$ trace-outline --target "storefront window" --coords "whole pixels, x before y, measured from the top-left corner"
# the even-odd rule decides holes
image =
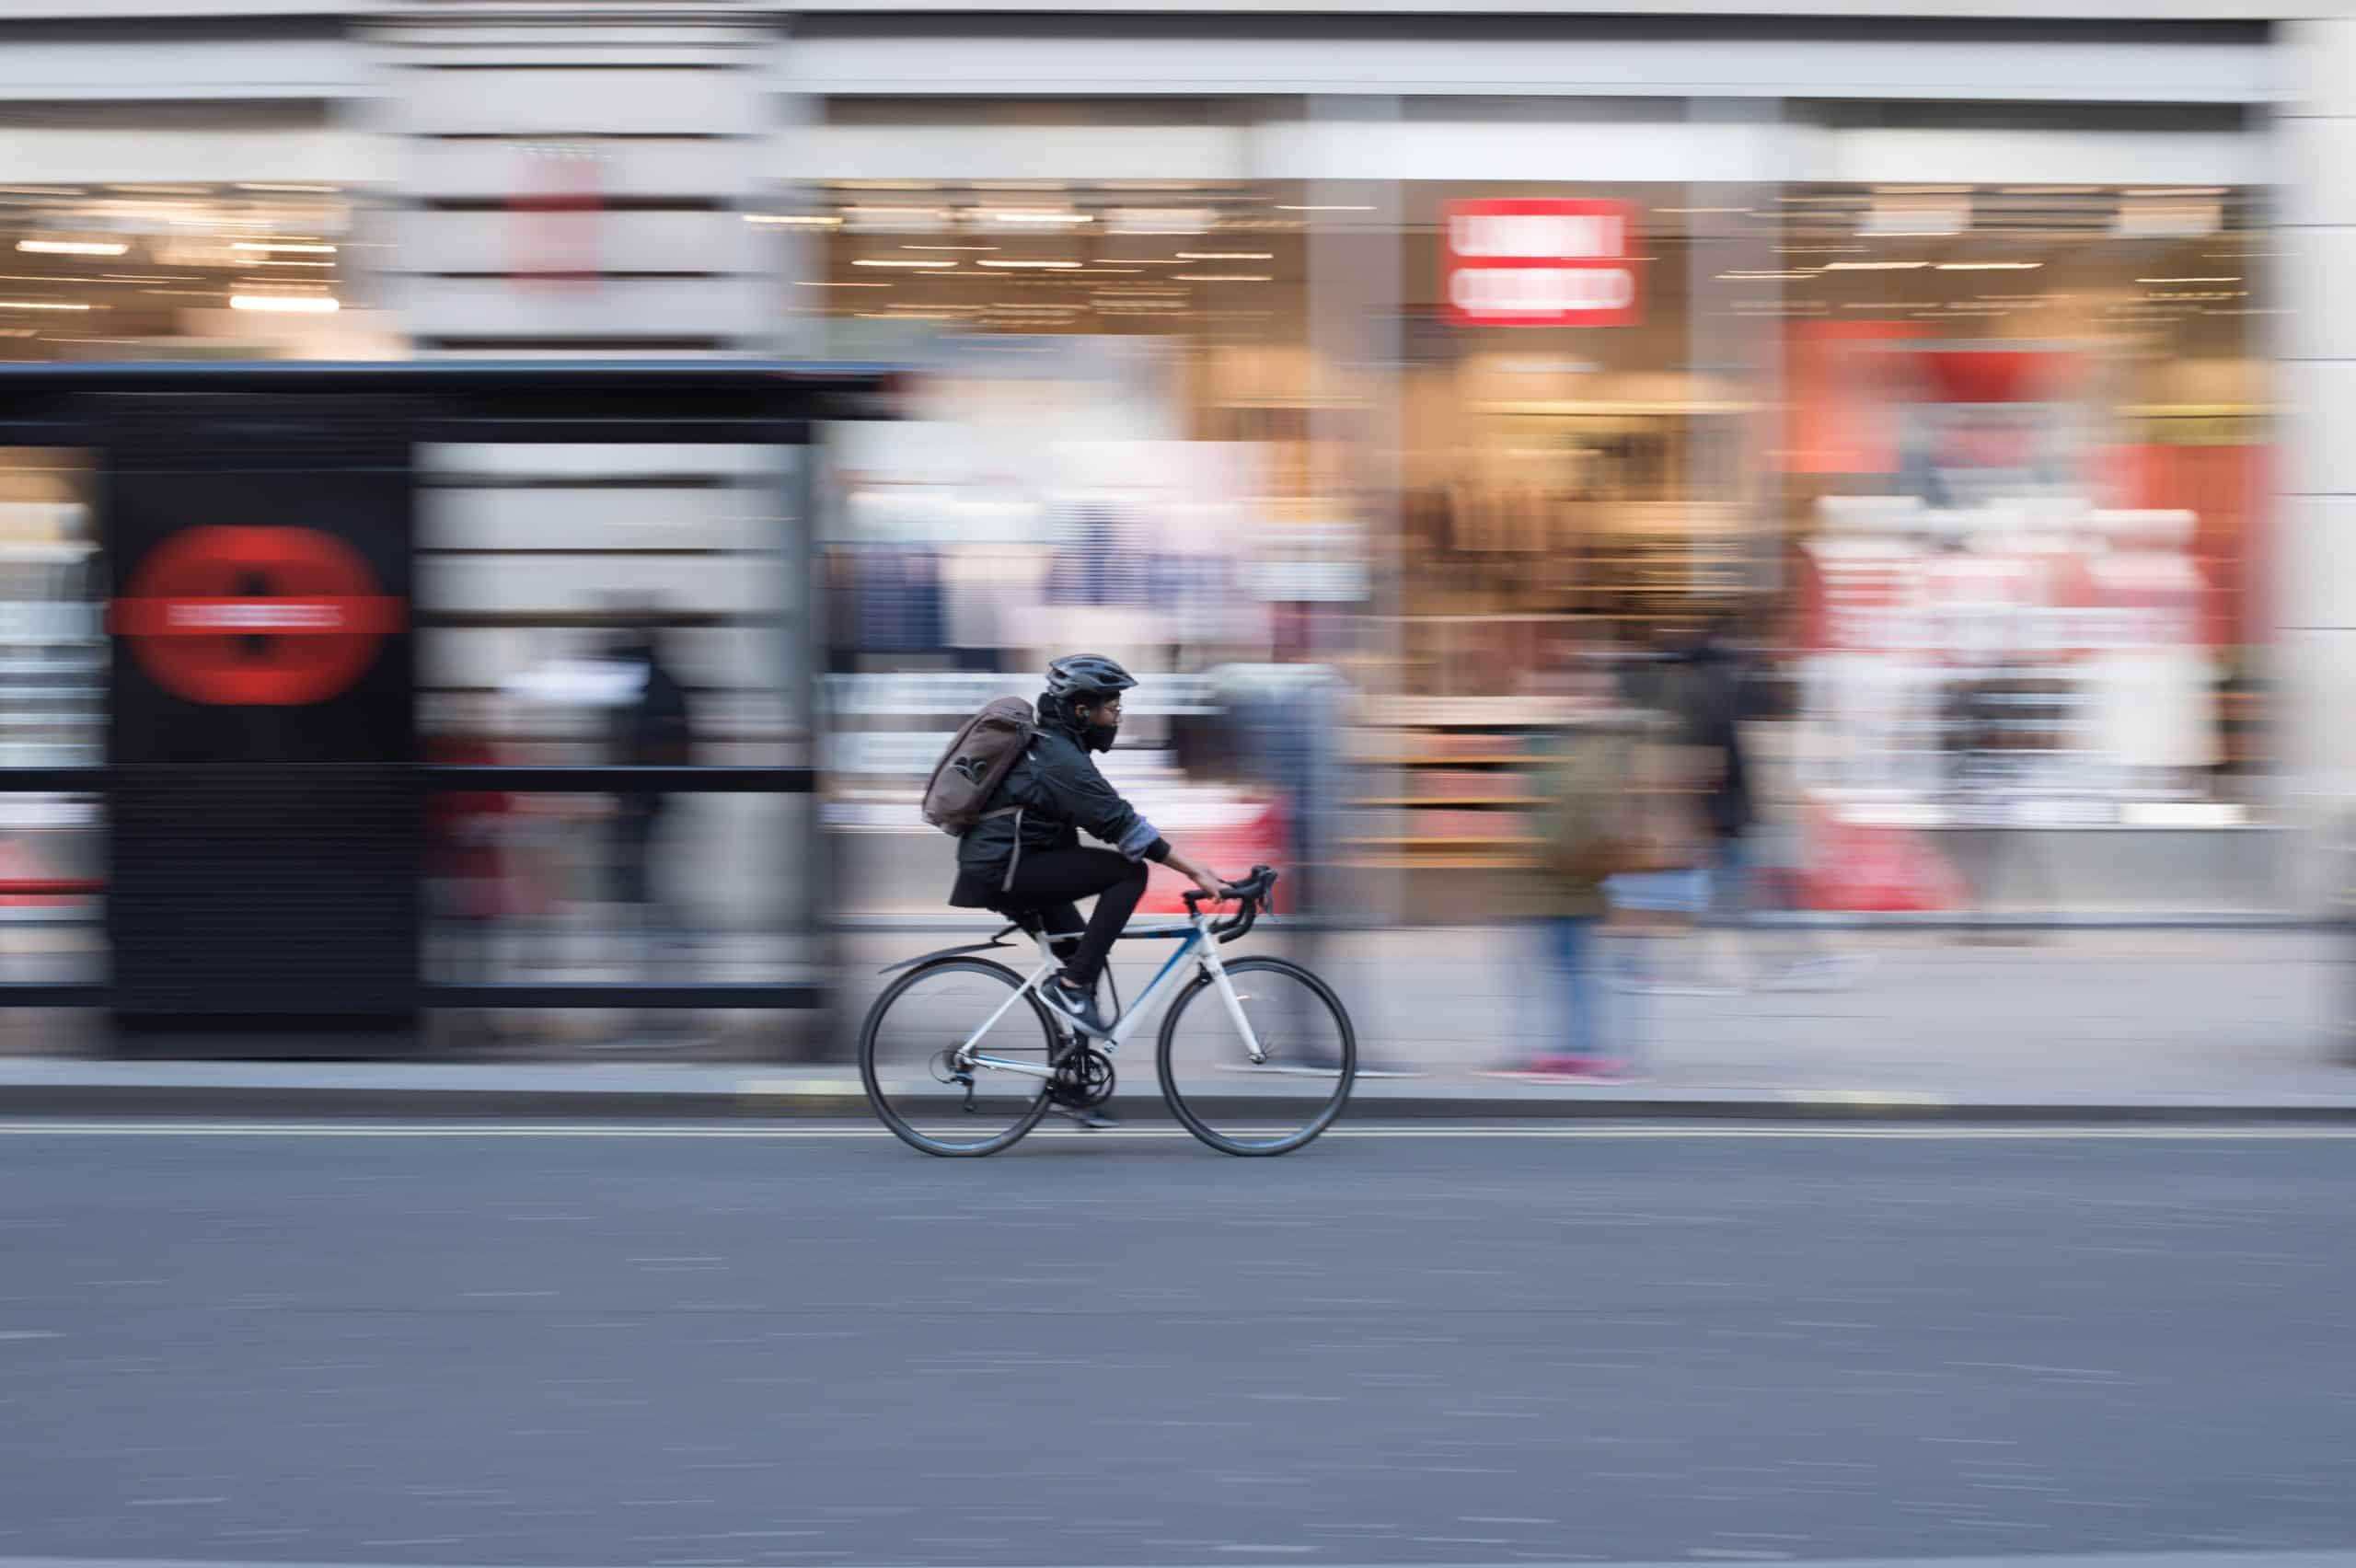
[[[2262,624],[2250,569],[2262,555],[2266,394],[2258,327],[2266,309],[2254,195],[2228,188],[1928,187],[1795,188],[1783,192],[1780,234],[1788,269],[1768,281],[1784,320],[1788,420],[1781,459],[1799,582],[1798,628],[1814,673],[1808,709],[1830,743],[1815,778],[1827,790],[1890,791],[2003,819],[2164,820],[2169,802],[2236,801],[2259,755],[2251,705]]]
[[[0,767],[88,767],[103,762],[108,654],[100,613],[107,587],[91,519],[91,473],[85,452],[16,447],[0,451]],[[98,894],[104,875],[103,806],[95,792],[24,791],[0,794],[0,978],[83,983],[100,978],[106,963]],[[0,1011],[0,1037],[14,1051],[50,1051],[80,1042],[74,1031],[24,1025]]]
[[[22,361],[186,358],[375,358],[402,352],[374,312],[356,311],[351,202],[333,186],[299,182],[0,186],[0,249],[7,252],[0,291],[0,359]]]
[[[958,722],[994,696],[1036,697],[1045,663],[1077,649],[1115,657],[1144,682],[1104,769],[1139,809],[1223,866],[1282,859],[1276,813],[1251,784],[1246,747],[1196,745],[1235,673],[1308,656],[1319,611],[1363,598],[1366,550],[1312,455],[1312,418],[1325,386],[1309,354],[1310,206],[1299,186],[1282,182],[1022,180],[837,182],[769,221],[806,231],[809,275],[786,279],[789,310],[823,312],[826,352],[887,358],[920,368],[902,421],[837,429],[820,485],[824,626],[834,822],[846,828],[844,885],[893,912],[938,907],[948,887],[935,844],[909,836],[915,792]],[[1177,908],[1175,874],[1158,870],[1149,905]]]
[[[1692,604],[1742,589],[1740,488],[1727,471],[1758,388],[1726,370],[1694,364],[1690,242],[1684,187],[1420,183],[1406,188],[1403,269],[1407,293],[1401,645],[1406,690],[1436,697],[1499,697],[1525,690],[1544,672],[1558,639],[1579,626],[1641,635],[1654,623],[1685,619]]]

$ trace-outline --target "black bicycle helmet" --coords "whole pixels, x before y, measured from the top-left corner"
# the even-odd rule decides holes
[[[1061,703],[1073,698],[1094,702],[1137,686],[1138,682],[1116,662],[1103,655],[1081,653],[1059,657],[1050,663],[1046,672],[1046,695]]]

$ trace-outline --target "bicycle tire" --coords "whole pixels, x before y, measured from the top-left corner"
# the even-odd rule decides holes
[[[999,1134],[963,1144],[929,1136],[897,1109],[882,1083],[876,1059],[877,1041],[895,1004],[925,980],[957,972],[987,975],[1012,991],[1024,985],[1024,977],[1004,964],[983,959],[955,956],[923,964],[898,977],[872,1005],[860,1031],[859,1057],[863,1087],[878,1119],[902,1141],[924,1153],[944,1158],[981,1158],[1011,1147],[1034,1128],[1049,1108],[1050,1086],[1044,1078],[1030,1101]],[[1056,1059],[1068,1042],[1034,994],[1023,997],[1042,1032],[1049,1061]],[[952,1097],[956,1090],[944,1083],[940,1090],[941,1098]]]
[[[1309,996],[1327,1009],[1334,1026],[1332,1046],[1341,1055],[1332,1095],[1307,1123],[1295,1131],[1261,1141],[1230,1136],[1190,1103],[1180,1084],[1174,1056],[1179,1028],[1190,1007],[1214,987],[1209,976],[1200,974],[1173,1000],[1161,1026],[1156,1063],[1163,1097],[1173,1115],[1198,1139],[1219,1151],[1247,1159],[1289,1153],[1313,1141],[1336,1121],[1346,1105],[1355,1080],[1357,1050],[1354,1025],[1337,994],[1321,977],[1300,965],[1280,958],[1255,956],[1231,961],[1223,966],[1232,981],[1255,973],[1277,973],[1301,984]]]

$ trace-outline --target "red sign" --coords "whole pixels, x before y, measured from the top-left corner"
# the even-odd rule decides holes
[[[1443,239],[1443,286],[1449,319],[1460,326],[1616,326],[1638,320],[1638,277],[1634,256],[1634,235],[1629,204],[1612,201],[1527,198],[1462,201],[1448,205]]]
[[[589,144],[530,144],[521,149],[517,188],[508,200],[508,210],[515,218],[511,277],[517,284],[594,284],[598,276],[598,244],[603,206],[603,152]]]
[[[307,706],[343,692],[369,668],[383,636],[402,629],[406,610],[401,599],[382,594],[365,562],[349,546],[327,534],[301,527],[215,525],[183,530],[154,548],[141,564],[127,594],[110,606],[110,628],[128,640],[141,664],[157,683],[179,698],[211,706]]]

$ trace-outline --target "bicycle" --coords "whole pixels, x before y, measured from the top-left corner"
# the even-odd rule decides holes
[[[1252,932],[1279,875],[1262,865],[1229,891],[1239,905],[1231,917],[1206,913],[1201,892],[1187,893],[1184,923],[1124,931],[1124,940],[1175,940],[1177,949],[1103,1040],[1083,1038],[1044,1006],[1037,990],[1060,966],[1050,938],[1035,918],[1009,925],[986,942],[924,954],[882,971],[907,970],[873,1003],[860,1029],[859,1054],[863,1084],[878,1117],[905,1143],[936,1156],[977,1158],[1012,1147],[1054,1107],[1085,1114],[1111,1100],[1117,1082],[1114,1056],[1177,988],[1159,1032],[1156,1067],[1163,1098],[1176,1119],[1207,1146],[1235,1156],[1274,1156],[1304,1147],[1334,1123],[1347,1101],[1356,1075],[1357,1038],[1345,1008],[1325,981],[1288,960],[1255,956],[1224,962],[1218,949]],[[1018,929],[1034,938],[1040,961],[1028,975],[978,953],[1018,945],[1005,940]],[[1323,1098],[1291,1095],[1271,1078],[1295,1074],[1333,1080]]]

